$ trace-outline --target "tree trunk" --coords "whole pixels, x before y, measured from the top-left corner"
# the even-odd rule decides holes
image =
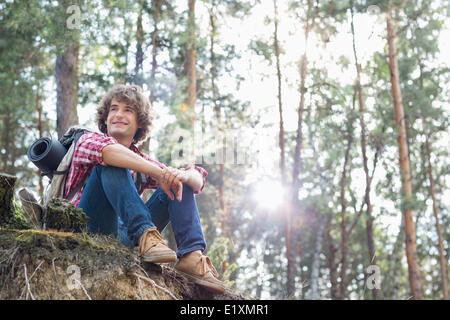
[[[16,177],[5,173],[0,173],[0,226],[6,227],[10,221],[13,214],[13,202],[15,186],[17,179]]]
[[[160,18],[161,10],[161,0],[152,1],[152,8],[154,28],[152,35],[152,58],[150,80],[149,86],[150,90],[150,94],[149,98],[152,109],[156,96],[155,92],[156,90],[156,72],[158,67],[157,62],[158,40],[158,35],[159,31],[158,26]],[[143,142],[141,147],[143,151],[149,154],[150,152],[150,137]]]
[[[440,264],[441,278],[443,297],[444,300],[448,300],[447,275],[447,263],[444,250],[443,241],[439,219],[438,208],[437,202],[435,194],[435,183],[433,174],[433,170],[431,162],[431,149],[429,140],[429,136],[426,129],[426,123],[424,118],[423,123],[426,137],[426,141],[425,143],[426,147],[426,151],[428,166],[427,170],[430,184],[430,194],[432,199],[433,205],[433,213],[435,220],[436,231],[438,236],[438,247],[440,259]]]
[[[309,298],[312,300],[317,300],[319,297],[318,290],[318,286],[320,266],[320,256],[322,249],[322,243],[323,235],[325,228],[325,223],[318,219],[318,224],[319,224],[317,233],[316,238],[315,248],[311,270],[311,289]]]
[[[351,144],[353,139],[350,124],[349,125],[347,141],[347,145],[345,153],[343,169],[341,178],[340,191],[341,213],[340,212],[341,220],[341,242],[340,246],[341,252],[341,267],[340,274],[339,299],[344,299],[345,296],[346,280],[345,276],[347,264],[347,242],[346,213],[346,205],[345,194],[347,175],[347,168],[350,157]],[[350,118],[349,116],[349,121],[351,121]]]
[[[283,111],[282,107],[281,80],[280,58],[280,54],[278,38],[278,13],[277,0],[273,0],[274,10],[274,47],[276,62],[277,83],[278,87],[278,93],[277,97],[278,101],[279,119],[279,137],[280,159],[280,167],[281,179],[282,183],[287,183],[285,159],[285,143],[284,132]],[[286,255],[289,256],[290,252],[290,240],[291,226],[290,211],[291,209],[289,203],[285,203],[281,209],[284,216],[284,229],[285,237]]]
[[[144,5],[143,0],[138,0],[138,14],[136,26],[136,44],[135,63],[134,74],[133,78],[134,84],[138,85],[142,87],[144,82],[142,73],[143,71],[144,51],[143,53],[144,36],[144,32],[142,22],[142,17],[143,9]],[[149,137],[144,141],[143,141],[140,147],[141,151],[146,154],[149,154]],[[144,196],[147,196],[148,192],[145,192]]]
[[[400,252],[402,248],[404,233],[404,221],[403,216],[401,222],[394,246],[387,260],[387,270],[393,270],[386,278],[384,282],[383,288],[384,294],[384,299],[389,300],[398,300],[399,280],[399,275],[401,272],[401,268],[397,268],[401,263],[401,257]]]
[[[280,55],[278,37],[278,15],[277,0],[273,0],[274,10],[274,46],[276,61],[276,66],[278,90],[278,95],[279,123],[279,136],[280,158],[280,167],[281,179],[283,183],[286,183],[285,152],[285,146],[284,129],[282,107],[281,82]],[[286,255],[288,260],[287,273],[288,280],[287,281],[287,288],[288,296],[293,296],[295,293],[295,269],[294,271],[295,265],[292,260],[291,255],[291,213],[291,205],[287,202],[282,210],[284,211],[284,224]]]
[[[154,30],[152,34],[152,66],[150,80],[150,101],[153,106],[155,100],[156,72],[158,66],[156,61],[158,46],[158,35],[159,31],[158,26],[160,17],[161,9],[161,0],[152,1],[153,10],[153,14]]]
[[[143,82],[138,73],[142,71],[142,67],[144,58],[143,47],[144,37],[144,33],[142,23],[143,1],[139,0],[138,3],[139,7],[138,8],[138,14],[136,30],[136,43],[137,41],[136,48],[135,60],[134,79],[134,83],[141,86]]]
[[[217,33],[214,9],[216,5],[215,1],[213,0],[209,9],[210,33],[210,57],[211,67],[210,71],[211,75],[211,82],[212,100],[218,128],[223,138],[224,130],[224,126],[221,114],[221,108],[218,102],[219,96],[216,83],[217,77],[217,65],[215,51],[215,37]],[[227,215],[224,194],[224,182],[225,174],[224,176],[225,168],[223,162],[219,164],[219,179],[217,189],[218,200],[219,202],[221,227],[223,236],[227,237],[228,232]],[[225,157],[225,151],[223,147],[215,152],[219,152]]]
[[[36,96],[36,106],[38,113],[38,120],[37,125],[39,139],[43,137],[42,110],[42,106],[41,101],[42,97],[40,93],[38,92]],[[43,178],[40,173],[40,172],[37,173],[38,179],[38,188],[37,192],[39,195],[41,200],[41,204],[43,204],[44,187],[43,186]]]
[[[368,161],[366,147],[366,133],[364,117],[365,109],[361,83],[361,66],[358,62],[358,57],[356,49],[353,13],[353,0],[351,6],[351,25],[353,49],[357,76],[356,77],[356,85],[360,115],[361,137],[361,150],[363,159],[363,163],[366,181],[364,200],[366,207],[366,216],[367,214],[366,227],[369,256],[369,265],[375,265],[376,263],[375,248],[373,234],[373,218],[371,214],[372,210],[370,195],[371,179],[368,167]],[[375,301],[377,298],[377,290],[375,287],[372,291],[372,297]]]
[[[305,300],[306,294],[306,272],[303,270],[304,264],[302,257],[303,255],[302,248],[299,248],[298,253],[298,255],[300,258],[299,268],[301,285],[300,288],[301,292],[300,297],[302,300]]]
[[[2,153],[1,158],[2,156],[2,171],[10,173],[15,173],[10,170],[11,169],[8,164],[9,156],[11,152],[12,151],[10,147],[11,143],[11,136],[10,138],[12,124],[11,126],[11,113],[7,112],[5,115],[3,124],[4,126],[2,146],[2,150],[4,147],[4,152],[0,152]]]
[[[224,137],[224,125],[221,114],[221,108],[218,102],[219,96],[218,89],[216,84],[217,78],[217,64],[215,52],[215,37],[217,33],[217,29],[215,19],[214,9],[216,5],[215,1],[213,0],[209,11],[210,25],[210,50],[211,72],[211,86],[213,103],[218,127],[222,137]],[[220,210],[222,235],[225,237],[229,237],[228,227],[229,223],[225,198],[224,194],[225,180],[225,167],[224,163],[219,163],[219,178],[217,190]],[[224,158],[225,156],[225,149],[221,146],[221,150],[216,152],[221,152]],[[227,263],[223,264],[227,266]]]
[[[303,137],[302,133],[303,121],[303,116],[305,101],[306,86],[305,85],[307,70],[307,45],[310,31],[314,23],[314,17],[312,21],[309,20],[312,4],[311,0],[308,0],[307,19],[304,33],[305,37],[305,43],[304,52],[301,58],[300,77],[300,98],[298,110],[298,116],[297,131],[294,158],[292,177],[291,197],[290,202],[286,211],[287,217],[285,220],[287,224],[286,231],[286,240],[287,258],[288,262],[287,267],[287,292],[289,297],[293,297],[295,293],[295,282],[296,268],[295,264],[296,252],[296,244],[295,237],[292,235],[296,233],[292,222],[294,214],[294,210],[299,207],[298,200],[298,191],[300,186],[299,177],[301,163],[300,162]]]
[[[317,216],[317,220],[318,228],[312,265],[311,270],[311,289],[309,293],[309,299],[314,300],[318,299],[319,297],[318,289],[319,285],[320,261],[320,256],[322,249],[322,245],[324,238],[324,233],[327,229],[328,240],[331,241],[330,238],[331,237],[328,232],[328,223],[325,219],[320,217],[319,213],[315,216]],[[329,203],[329,199],[328,194],[326,189],[328,184],[324,177],[320,174],[321,170],[320,166],[318,161],[315,161],[315,169],[319,178],[319,184],[323,199],[323,203]],[[313,152],[313,158],[318,160],[318,154],[317,149],[314,144],[313,136],[311,126],[309,126],[308,135],[308,140]],[[311,122],[311,116],[312,110],[310,109],[308,113],[308,121]],[[331,214],[328,215],[331,217]]]
[[[56,72],[57,94],[57,128],[58,138],[62,137],[62,136],[70,126],[78,124],[77,108],[78,94],[78,72],[79,50],[80,46],[78,41],[71,41],[67,46],[63,53],[57,56],[56,61]]]
[[[281,85],[282,85],[281,77],[280,60],[280,52],[278,38],[278,15],[277,0],[273,0],[274,8],[274,47],[276,62],[276,68],[278,89],[278,93],[277,98],[278,98],[279,120],[279,136],[280,158],[280,164],[281,178],[284,184],[286,180],[285,155],[285,149],[284,126],[283,117]]]
[[[195,6],[196,0],[188,0],[188,16],[187,29],[186,56],[184,66],[184,73],[186,77],[188,82],[186,90],[187,95],[185,101],[186,106],[187,104],[188,118],[192,131],[194,125],[195,115],[194,111],[196,99],[196,56],[195,33]]]
[[[405,243],[406,255],[408,264],[409,282],[412,298],[418,300],[422,299],[422,293],[418,262],[417,260],[416,235],[415,227],[413,219],[412,203],[411,180],[407,146],[405,122],[399,80],[395,43],[395,31],[389,8],[387,15],[386,24],[387,22],[387,35],[389,55],[389,63],[391,86],[394,107],[395,129],[397,133],[397,139],[399,151],[399,160],[402,188],[401,187],[402,203],[402,212],[404,217],[405,231]]]
[[[330,282],[331,286],[330,291],[331,299],[334,300],[338,299],[339,295],[338,291],[339,291],[338,283],[337,278],[337,266],[335,262],[336,251],[337,251],[333,244],[333,239],[331,235],[331,217],[329,217],[329,219],[327,223],[327,228],[328,254],[328,262]]]

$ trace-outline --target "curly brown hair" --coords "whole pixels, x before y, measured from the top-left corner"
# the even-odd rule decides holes
[[[114,98],[119,101],[126,103],[136,108],[138,125],[141,127],[137,131],[133,139],[133,144],[138,144],[146,140],[150,134],[152,123],[154,117],[149,99],[144,95],[141,87],[136,85],[116,85],[106,93],[106,94],[102,99],[97,107],[96,120],[99,130],[104,133],[107,133],[106,119],[107,119],[112,99]]]

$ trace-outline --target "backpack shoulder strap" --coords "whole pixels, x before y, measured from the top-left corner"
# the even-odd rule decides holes
[[[75,186],[68,195],[66,199],[70,201],[80,189],[84,186],[87,181],[89,177],[89,175],[85,175],[87,176]],[[83,129],[76,133],[73,139],[72,145],[71,150],[72,148],[72,154],[70,155],[71,159],[73,158],[73,154],[75,153],[76,144],[81,136],[90,131],[86,129]],[[56,172],[53,174],[66,174],[70,170],[71,162],[67,170],[56,173]],[[65,185],[64,188],[65,190]]]
[[[89,175],[86,175],[86,177],[76,185],[74,189],[73,188],[69,194],[68,193],[67,200],[71,201],[72,199],[77,193],[86,183],[89,177]]]

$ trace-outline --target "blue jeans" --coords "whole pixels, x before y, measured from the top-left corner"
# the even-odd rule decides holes
[[[90,219],[88,223],[88,231],[94,233],[111,234],[118,238],[123,244],[132,247],[137,245],[144,230],[156,226],[160,233],[167,225],[170,220],[177,245],[177,253],[178,257],[195,250],[205,250],[206,244],[201,227],[199,215],[193,191],[188,185],[183,184],[182,201],[172,200],[158,187],[146,203],[140,198],[128,169],[109,166],[96,165],[93,170],[85,186],[78,208],[82,208]]]

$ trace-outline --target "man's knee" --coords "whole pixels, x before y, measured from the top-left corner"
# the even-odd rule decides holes
[[[194,193],[191,187],[185,183],[182,183],[183,188],[182,191],[182,196],[183,198],[194,194]],[[163,199],[166,200],[170,200],[166,193],[159,187],[157,188],[158,196],[159,200],[162,201]],[[175,192],[171,190],[170,192],[173,194],[175,201]]]
[[[187,184],[186,183],[182,183],[183,187],[183,196],[185,195],[192,194],[194,193],[192,188]]]
[[[123,175],[127,175],[129,171],[128,169],[112,166],[104,166],[100,164],[99,164],[94,168],[103,174],[114,175],[119,175],[117,176]]]
[[[103,183],[111,184],[119,186],[123,186],[125,184],[134,182],[128,169],[111,166],[104,166],[100,164],[96,166],[94,171],[102,182]]]

